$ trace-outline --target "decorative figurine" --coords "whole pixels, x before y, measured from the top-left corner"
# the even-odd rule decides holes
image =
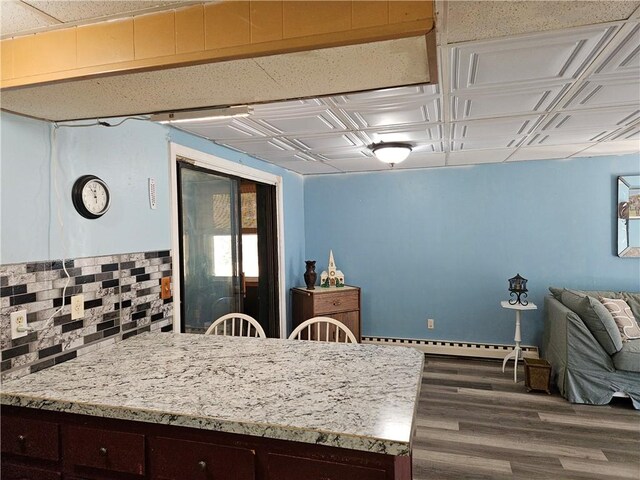
[[[315,271],[316,260],[306,260],[306,270],[304,274],[304,278],[306,285],[307,289],[311,290],[315,289],[315,283],[317,278],[317,274]]]
[[[340,287],[344,287],[344,276],[341,271],[336,269],[335,263],[332,250],[330,252],[329,262],[327,271],[323,271],[321,275],[321,282],[320,286],[323,288]]]
[[[514,277],[509,279],[509,289],[511,297],[517,297],[509,299],[509,304],[512,305],[519,304],[524,306],[528,305],[528,301],[526,300],[527,294],[526,292],[528,291],[526,287],[527,279],[518,274]]]

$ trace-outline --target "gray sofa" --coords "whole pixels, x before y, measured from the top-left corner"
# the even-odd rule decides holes
[[[551,294],[545,298],[545,320],[542,351],[542,356],[552,365],[552,376],[563,397],[573,403],[579,403],[599,405],[608,404],[615,394],[624,393],[630,397],[635,409],[640,409],[640,339],[622,342],[616,326],[614,332],[600,309],[605,307],[597,300],[600,296],[608,298],[623,298],[630,305],[636,319],[640,319],[640,294],[617,292],[584,292],[550,287]]]

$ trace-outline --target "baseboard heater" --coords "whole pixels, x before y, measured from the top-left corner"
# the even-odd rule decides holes
[[[386,337],[372,337],[362,336],[362,343],[384,345],[409,346],[420,350],[428,354],[433,354],[476,357],[487,358],[503,358],[512,350],[514,345],[490,344],[450,341],[439,340],[409,339]],[[532,358],[539,358],[539,351],[537,347],[521,345],[523,357]]]

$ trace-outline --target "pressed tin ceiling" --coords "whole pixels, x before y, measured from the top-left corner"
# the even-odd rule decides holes
[[[314,174],[385,170],[392,168],[374,158],[369,146],[379,142],[410,142],[414,150],[406,161],[393,167],[397,169],[462,165],[543,159],[560,159],[575,156],[613,155],[640,152],[640,22],[632,20],[475,41],[439,45],[440,85],[418,85],[269,104],[256,105],[251,117],[179,124],[180,128],[302,174]]]
[[[417,43],[413,48],[414,56],[395,58],[392,47],[386,56],[367,49],[349,57],[352,63],[341,70],[354,77],[365,77],[361,64],[377,63],[379,75],[387,75],[394,88],[254,105],[254,116],[209,122],[195,122],[178,127],[302,174],[332,173],[383,170],[391,168],[375,159],[368,146],[381,141],[409,141],[415,148],[407,160],[394,169],[635,153],[640,152],[640,47],[639,1],[566,2],[562,1],[467,1],[436,2],[439,66],[439,85],[406,85],[414,82],[404,74],[403,64],[415,64],[423,54]],[[175,8],[175,2],[66,2],[26,0],[22,2],[0,2],[3,37],[7,9],[27,3],[23,17],[13,15],[11,23],[22,30],[55,28],[62,22],[83,22],[93,18],[131,15],[132,8],[147,9]],[[304,96],[302,87],[309,79],[295,73],[298,68],[287,58],[258,59],[274,63],[273,72],[288,66],[280,77],[266,75],[270,65],[251,61],[238,71],[234,85],[215,85],[228,95],[226,103],[233,103],[234,91],[256,89],[255,101]],[[78,118],[91,102],[109,103],[109,92],[122,92],[123,80],[83,82],[73,98],[54,84],[39,91],[3,92],[3,101],[41,108],[45,102],[56,102],[78,112],[65,118]],[[168,77],[150,87],[145,74],[135,74],[139,80],[129,94],[133,113],[157,110],[157,91],[166,87],[176,108],[188,108],[188,76]],[[314,61],[314,53],[298,60],[322,69],[332,64]],[[341,90],[320,84],[312,86],[316,96]],[[281,96],[265,97],[259,89],[271,89]],[[207,74],[217,79],[216,69],[230,68],[222,63]],[[111,10],[118,3],[121,12]]]

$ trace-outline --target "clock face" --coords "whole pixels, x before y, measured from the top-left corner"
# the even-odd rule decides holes
[[[95,219],[101,217],[108,209],[110,205],[110,193],[108,187],[104,181],[97,177],[92,175],[86,175],[79,178],[74,184],[72,192],[72,198],[74,206],[79,213],[86,218],[91,219]]]
[[[96,180],[91,180],[84,185],[82,192],[82,201],[88,211],[93,214],[98,215],[106,211],[109,200],[109,195],[105,186],[103,183]]]

